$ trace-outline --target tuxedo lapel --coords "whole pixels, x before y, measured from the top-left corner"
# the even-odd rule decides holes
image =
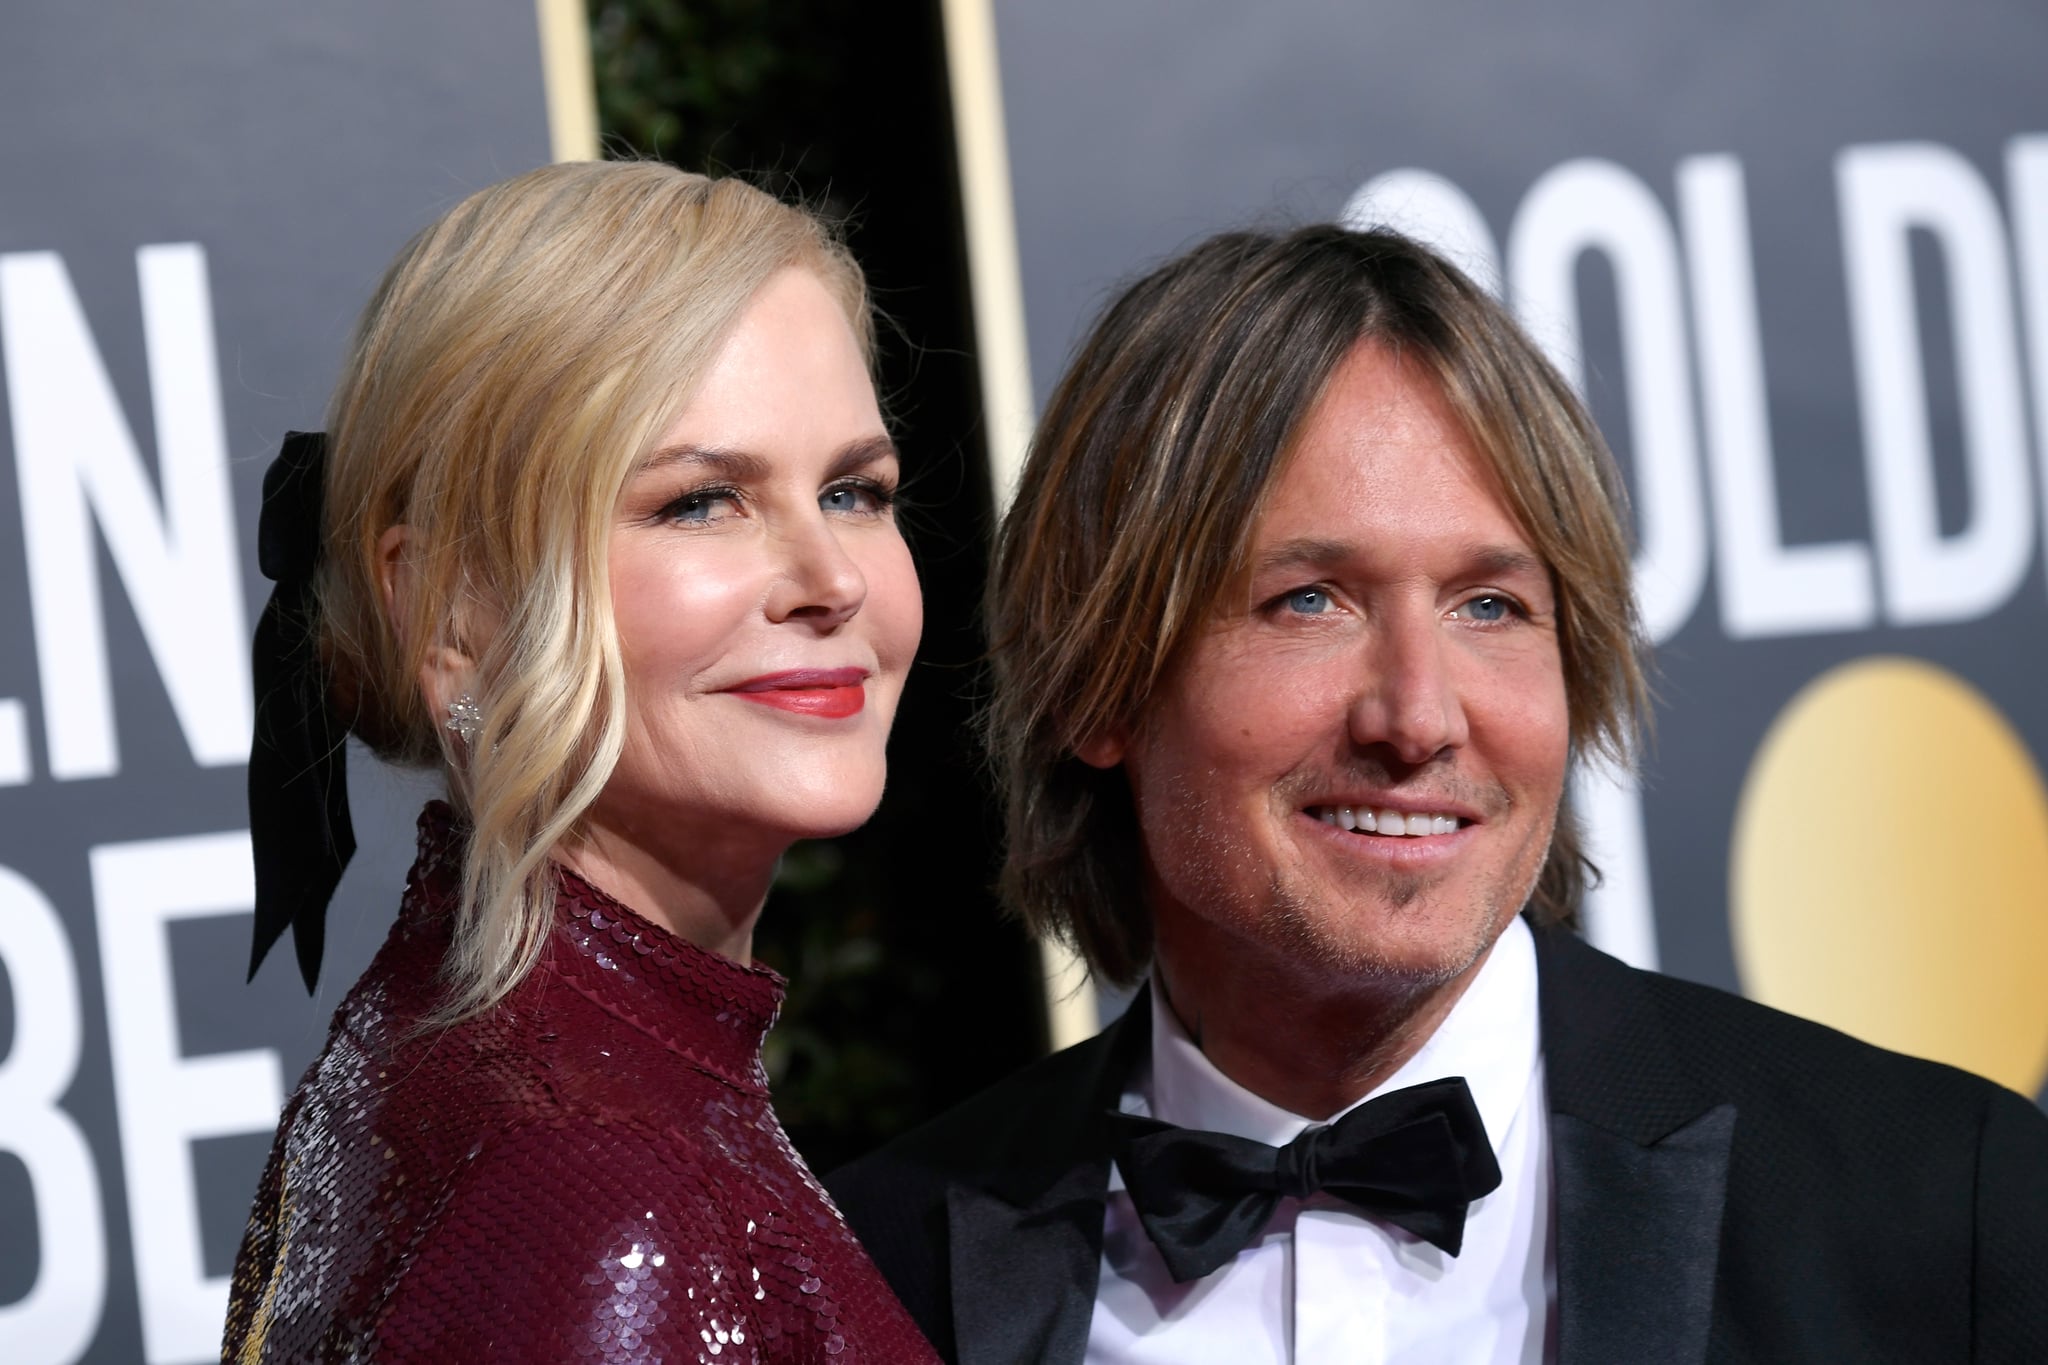
[[[1082,1077],[1047,1090],[1033,1106],[1019,1108],[1020,1120],[1005,1144],[1010,1155],[989,1164],[986,1178],[954,1180],[947,1192],[951,1313],[959,1365],[1079,1365],[1084,1357],[1100,1271],[1104,1213],[1114,1136],[1108,1117],[1118,1106],[1130,1069],[1149,1045],[1150,1006],[1143,988],[1123,1016],[1087,1045]]]
[[[1022,1207],[986,1190],[956,1185],[948,1194],[953,1318],[959,1365],[1021,1365],[1025,1362],[1080,1365],[1085,1351],[1099,1271],[1107,1164],[1098,1173],[1086,1166],[1076,1168],[1040,1198]]]
[[[1701,1091],[1682,1066],[1637,974],[1559,930],[1537,931],[1546,1081],[1550,1096],[1560,1365],[1605,1365],[1609,1362],[1698,1362],[1706,1357],[1730,1150],[1737,1120],[1735,1107]]]
[[[1553,1114],[1552,1136],[1557,1198],[1557,1256],[1560,1365],[1602,1365],[1606,1362],[1692,1362],[1705,1360],[1729,1148],[1736,1111],[1724,1103],[1657,1143],[1645,1145],[1567,1114]]]

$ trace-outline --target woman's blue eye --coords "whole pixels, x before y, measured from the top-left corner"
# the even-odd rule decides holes
[[[886,512],[892,508],[895,498],[894,490],[887,486],[862,480],[843,484],[827,489],[820,495],[819,504],[823,510],[833,513],[873,514]]]
[[[736,502],[737,494],[730,489],[708,488],[686,493],[676,498],[663,509],[663,515],[672,523],[692,524],[712,522],[721,506]]]
[[[1324,589],[1311,587],[1294,590],[1286,595],[1283,600],[1290,611],[1303,615],[1321,614],[1327,611],[1330,604],[1328,593]]]

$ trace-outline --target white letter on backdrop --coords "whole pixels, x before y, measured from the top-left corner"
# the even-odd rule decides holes
[[[1957,152],[1933,143],[1905,143],[1847,148],[1837,158],[1837,176],[1861,419],[1888,618],[1901,625],[1970,620],[1986,615],[2009,598],[2028,565],[2034,528],[2007,244],[1996,202],[1983,180]],[[1919,228],[1939,243],[1947,268],[1969,511],[1966,527],[1952,537],[1940,534],[1909,238]]]
[[[253,873],[248,835],[237,832],[98,846],[89,852],[107,1007],[110,1049],[146,1357],[151,1365],[211,1359],[216,1352],[228,1301],[229,1278],[205,1276],[189,1144],[196,1140],[272,1129],[283,1101],[278,1054],[267,1049],[186,1058],[179,1044],[167,928],[175,920],[247,912],[253,903]]]
[[[1582,253],[1595,249],[1610,258],[1616,278],[1641,545],[1634,571],[1645,628],[1654,640],[1668,639],[1691,617],[1703,590],[1707,568],[1707,535],[1691,406],[1689,359],[1678,251],[1672,227],[1652,192],[1630,173],[1611,162],[1587,159],[1556,166],[1533,185],[1518,211],[1510,236],[1508,276],[1519,318],[1577,388],[1584,390],[1575,268]]]
[[[1677,185],[1691,278],[1716,535],[1719,597],[1725,631],[1734,638],[1860,629],[1875,623],[1875,602],[1868,546],[1855,542],[1786,547],[1781,538],[1745,191],[1740,163],[1730,155],[1687,158],[1678,168]]]
[[[26,715],[22,704],[17,698],[0,699],[0,786],[24,785],[32,776],[29,756]]]
[[[1450,260],[1489,293],[1501,294],[1498,252],[1490,229],[1477,205],[1455,183],[1431,171],[1403,168],[1382,173],[1365,183],[1349,198],[1339,216],[1340,225],[1359,231],[1384,226],[1426,244]]]
[[[161,508],[61,258],[48,252],[0,255],[0,344],[4,352],[50,770],[59,778],[99,778],[119,769],[93,528],[96,518],[194,759],[207,767],[246,762],[251,719],[243,604],[204,254],[195,243],[144,247],[136,253],[161,479]]]
[[[34,1201],[38,1259],[36,1278],[24,1299],[0,1307],[0,1338],[13,1365],[55,1365],[80,1358],[99,1329],[106,1293],[106,1244],[100,1191],[88,1144],[76,1121],[57,1104],[73,1082],[80,1055],[82,1024],[74,960],[55,910],[35,886],[10,869],[0,868],[0,959],[12,994],[13,1039],[0,1068],[0,1150],[13,1154],[26,1169]]]
[[[2007,145],[2007,170],[2014,239],[2020,279],[2027,344],[2030,353],[2038,481],[2041,493],[2041,526],[2048,532],[2048,134],[2031,134],[2013,138]]]
[[[1586,856],[1601,870],[1600,883],[1586,891],[1583,907],[1586,937],[1595,947],[1645,971],[1658,969],[1659,957],[1640,790],[1634,773],[1600,759],[1577,764],[1572,779],[1572,798],[1582,826]]]

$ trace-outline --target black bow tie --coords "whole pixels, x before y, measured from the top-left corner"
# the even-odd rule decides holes
[[[1479,1114],[1463,1078],[1451,1078],[1390,1092],[1352,1110],[1333,1124],[1309,1129],[1283,1148],[1218,1133],[1183,1129],[1139,1115],[1115,1114],[1119,1140],[1116,1160],[1143,1225],[1177,1283],[1201,1278],[1230,1260],[1264,1228],[1281,1196],[1302,1198],[1319,1190],[1345,1200],[1379,1219],[1396,1225],[1456,1256],[1461,1247],[1468,1204],[1498,1187],[1502,1176]]]

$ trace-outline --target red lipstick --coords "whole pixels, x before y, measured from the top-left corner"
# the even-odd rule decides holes
[[[829,719],[843,719],[859,713],[865,705],[864,681],[868,674],[867,670],[856,668],[787,670],[750,679],[726,690],[743,699],[794,713]]]

